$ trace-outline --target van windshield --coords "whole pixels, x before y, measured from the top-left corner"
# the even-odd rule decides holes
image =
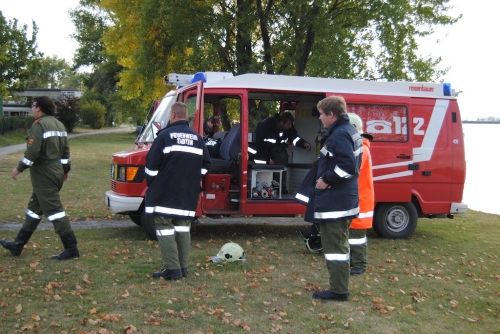
[[[170,118],[170,112],[172,104],[175,102],[177,94],[172,94],[164,97],[160,104],[154,112],[150,120],[141,134],[137,141],[142,143],[153,142],[157,135],[157,132],[167,126]]]

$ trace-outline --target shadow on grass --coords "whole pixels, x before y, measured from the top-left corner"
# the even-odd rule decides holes
[[[301,238],[299,232],[305,226],[291,225],[216,225],[208,225],[196,224],[192,226],[191,234],[195,238],[228,238],[226,237],[234,238],[257,237],[261,236],[286,237],[294,237]]]

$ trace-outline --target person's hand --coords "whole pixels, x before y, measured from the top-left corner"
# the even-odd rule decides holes
[[[271,158],[269,164],[275,164],[275,163]]]
[[[328,186],[328,184],[324,182],[322,178],[321,177],[316,181],[316,184],[315,188],[318,189],[326,189]]]
[[[311,145],[307,142],[304,143],[305,148],[309,151],[311,150]]]
[[[16,169],[18,168],[14,168],[11,172],[11,177],[15,180],[17,180],[17,176],[20,172]]]
[[[69,174],[67,173],[65,173],[63,179],[64,182],[67,181]]]

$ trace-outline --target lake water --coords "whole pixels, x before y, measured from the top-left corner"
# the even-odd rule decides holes
[[[467,203],[470,209],[500,215],[500,147],[495,144],[499,139],[500,133],[500,124],[485,124],[467,123],[463,125],[465,145],[465,152],[467,169],[465,187],[463,198],[463,203]]]

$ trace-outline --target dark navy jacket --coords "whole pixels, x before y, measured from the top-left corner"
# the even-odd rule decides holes
[[[200,189],[200,179],[207,171],[210,166],[210,156],[203,139],[200,135],[190,128],[187,121],[178,121],[161,130],[152,145],[146,158],[146,180],[148,187],[145,200],[146,204],[146,213],[171,217],[194,217],[198,201]]]
[[[318,160],[306,177],[296,197],[300,201],[307,204],[307,208],[305,220],[310,222],[333,221],[341,219],[349,219],[357,217],[359,212],[358,203],[359,199],[357,179],[359,175],[362,153],[362,138],[351,124],[347,115],[339,118],[326,132],[322,139],[322,146]],[[315,188],[316,179],[321,178],[330,186],[323,190]]]
[[[286,148],[286,143],[290,143],[297,147],[305,148],[306,141],[298,136],[297,130],[293,125],[287,132],[278,127],[278,120],[279,114],[277,114],[273,117],[270,117],[259,122],[256,127],[255,132],[255,143],[251,147],[250,153],[255,154],[254,158],[256,159],[269,161],[269,153],[272,147],[276,145],[284,145]]]

